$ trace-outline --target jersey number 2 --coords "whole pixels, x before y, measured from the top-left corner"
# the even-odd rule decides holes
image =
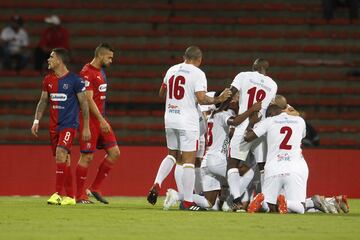
[[[185,78],[182,76],[178,76],[175,78],[174,74],[169,80],[169,88],[168,86],[169,92],[169,98],[172,99],[173,97],[178,100],[182,99],[184,96],[185,90],[183,86],[185,85]]]
[[[291,150],[292,146],[287,144],[289,143],[288,142],[292,134],[292,129],[290,127],[286,126],[285,126],[281,128],[280,131],[281,134],[286,134],[282,142],[281,143],[279,148],[282,149],[287,150]]]

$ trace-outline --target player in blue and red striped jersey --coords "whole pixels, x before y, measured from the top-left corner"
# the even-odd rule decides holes
[[[48,101],[50,102],[50,125],[49,127],[52,151],[56,161],[56,192],[47,200],[48,204],[65,205],[71,205],[75,204],[74,193],[72,185],[72,177],[70,167],[70,152],[73,140],[79,125],[79,105],[84,119],[83,127],[81,129],[83,140],[88,141],[91,137],[89,126],[89,111],[88,104],[86,100],[85,87],[84,81],[80,77],[73,73],[69,72],[67,65],[69,61],[69,55],[67,50],[62,48],[53,49],[48,60],[48,69],[53,71],[46,75],[42,84],[42,93],[36,109],[35,118],[31,130],[33,135],[38,136],[39,122],[42,117],[47,105]],[[62,198],[60,195],[65,186],[66,196]]]
[[[107,86],[107,81],[104,69],[112,63],[114,52],[111,46],[105,43],[102,43],[96,48],[93,60],[84,66],[80,73],[81,77],[85,80],[86,92],[90,113],[90,128],[92,137],[90,141],[86,141],[80,140],[80,146],[81,154],[76,171],[77,192],[76,197],[77,203],[87,204],[92,203],[88,198],[87,194],[85,194],[84,187],[87,176],[88,168],[93,159],[96,148],[104,149],[106,152],[104,159],[98,169],[97,175],[94,181],[89,188],[90,193],[99,201],[108,205],[108,201],[102,197],[100,190],[101,185],[108,174],[121,155],[117,142],[115,134],[105,117],[105,105]],[[80,125],[82,124],[81,117],[80,119]]]

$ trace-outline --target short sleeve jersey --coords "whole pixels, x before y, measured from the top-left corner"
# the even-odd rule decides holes
[[[103,69],[99,69],[93,66],[89,63],[87,63],[83,68],[80,73],[80,75],[85,81],[86,90],[90,90],[93,91],[93,99],[100,113],[104,116],[105,114],[105,105],[107,86],[107,82],[106,75]],[[92,121],[97,120],[95,116],[91,113],[90,114],[90,120]]]
[[[303,161],[301,146],[301,140],[306,136],[306,127],[305,122],[300,116],[292,116],[282,112],[281,114],[273,117],[266,118],[255,125],[253,131],[259,137],[267,133],[267,142],[268,150],[266,160],[266,164],[265,175],[268,176],[291,172],[299,172],[298,165],[299,161]]]
[[[265,119],[266,110],[270,103],[275,97],[277,92],[277,84],[269,77],[254,71],[251,72],[242,72],[237,75],[233,81],[231,85],[237,89],[240,93],[239,106],[239,114],[243,113],[250,108],[253,104],[257,102],[262,101],[262,108],[260,112]],[[248,119],[238,125],[237,129],[242,129],[244,132],[249,122],[248,123]],[[237,131],[234,133],[237,134]]]
[[[204,72],[195,66],[190,64],[182,63],[173,66],[168,70],[163,80],[163,84],[165,84],[167,89],[165,112],[164,118],[165,122],[165,128],[169,128],[193,131],[199,131],[199,116],[197,104],[198,104],[195,93],[202,91],[207,92],[207,80]]]
[[[50,129],[53,130],[59,131],[65,128],[78,128],[79,124],[79,102],[76,94],[85,91],[85,85],[83,80],[77,75],[73,73],[69,72],[63,77],[59,78],[53,73],[46,75],[43,81],[42,86],[42,91],[46,91],[49,95],[50,107]]]
[[[223,111],[216,114],[208,119],[208,123],[207,140],[208,147],[207,152],[210,153],[218,153],[227,154],[229,145],[229,126],[227,122],[229,118],[234,116],[235,115],[234,111],[230,110],[226,110],[228,111]]]

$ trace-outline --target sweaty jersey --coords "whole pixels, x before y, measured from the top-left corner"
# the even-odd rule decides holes
[[[103,69],[99,69],[93,66],[89,63],[87,63],[83,68],[80,73],[80,75],[85,81],[86,90],[90,90],[93,91],[93,99],[100,113],[104,116],[105,114],[105,103],[107,87],[107,81],[105,73]],[[90,120],[97,120],[95,116],[90,112]]]
[[[165,112],[164,118],[165,122],[165,128],[169,128],[193,131],[199,131],[199,121],[198,104],[195,93],[202,91],[207,92],[207,80],[204,72],[195,66],[190,64],[182,63],[173,66],[168,70],[163,80],[163,84],[165,84],[167,89]]]
[[[227,154],[230,140],[229,139],[229,125],[227,124],[227,120],[235,115],[234,111],[230,110],[226,110],[228,111],[223,111],[216,114],[208,119],[208,120],[207,142],[208,146],[207,153],[218,153]]]
[[[271,78],[260,73],[255,71],[249,72],[242,72],[237,75],[233,81],[231,85],[237,89],[240,93],[239,106],[239,114],[243,113],[250,108],[253,104],[257,102],[262,101],[262,108],[259,113],[265,118],[266,110],[273,98],[275,98],[277,90],[277,84]],[[234,134],[244,132],[249,122],[247,119],[239,125],[238,125]]]
[[[305,122],[300,116],[292,116],[282,112],[281,114],[273,117],[269,117],[261,121],[255,125],[253,131],[259,137],[267,133],[267,143],[268,149],[265,168],[265,175],[270,176],[278,174],[301,171],[300,167],[303,161],[301,146],[301,141],[306,135],[306,127]]]
[[[79,122],[78,116],[79,114],[79,104],[77,96],[77,93],[85,91],[85,87],[84,82],[80,77],[73,73],[69,72],[64,77],[59,78],[53,73],[47,74],[44,79],[42,85],[42,91],[46,91],[48,93],[50,102],[50,129],[54,130],[59,131],[65,128],[78,128]]]

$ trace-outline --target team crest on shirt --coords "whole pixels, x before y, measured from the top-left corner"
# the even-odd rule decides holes
[[[63,84],[63,89],[66,90],[70,87],[69,86],[68,84]]]

